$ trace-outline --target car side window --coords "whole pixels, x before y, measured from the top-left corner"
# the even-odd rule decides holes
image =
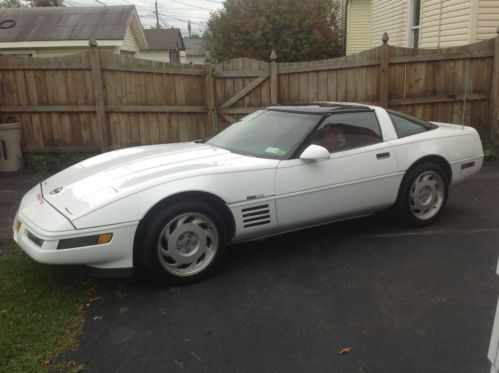
[[[332,114],[323,121],[312,136],[310,143],[322,146],[329,150],[330,153],[365,146],[383,141],[379,124],[376,117],[375,113],[371,111],[364,111],[362,112],[338,113]]]
[[[387,113],[388,113],[393,124],[398,137],[400,138],[424,132],[437,128],[438,127],[422,120],[412,117],[408,115],[393,111],[387,109]]]

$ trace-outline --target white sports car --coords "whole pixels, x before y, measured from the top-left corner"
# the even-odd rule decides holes
[[[345,103],[321,103],[311,105],[270,107],[253,113],[206,141],[136,147],[118,150],[99,155],[72,166],[40,183],[23,197],[14,224],[14,239],[35,261],[53,264],[82,264],[101,269],[121,269],[142,268],[159,279],[177,283],[193,282],[211,272],[221,261],[226,244],[254,239],[334,221],[371,214],[392,207],[405,222],[418,226],[432,223],[439,217],[446,203],[449,185],[459,183],[478,171],[482,166],[483,152],[479,135],[474,128],[442,123],[431,123],[375,106]]]

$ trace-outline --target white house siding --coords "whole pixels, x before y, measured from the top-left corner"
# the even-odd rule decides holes
[[[443,0],[427,0],[423,2],[421,9],[421,18],[420,41],[421,48],[437,48],[440,42],[440,25],[443,15],[441,11],[443,7]]]
[[[75,54],[79,54],[83,52],[88,51],[89,47],[75,47],[73,48],[69,47],[67,48],[42,48],[20,49],[1,49],[0,52],[1,54],[20,55],[31,55],[31,57],[41,57],[45,58],[65,56]],[[115,48],[111,47],[101,47],[100,50],[115,52]]]
[[[442,5],[442,19],[440,27],[440,44],[436,47],[448,47],[468,44],[470,41],[470,33],[471,21],[472,5],[471,0],[445,0]],[[424,24],[422,26],[424,29]]]
[[[491,38],[496,36],[496,30],[499,25],[499,0],[475,0],[479,2],[477,11],[476,40],[474,41],[479,41]]]
[[[371,48],[371,0],[350,0],[348,4],[347,17],[347,40],[346,53],[347,55],[363,51]]]
[[[407,0],[372,0],[372,26],[371,47],[375,47],[381,45],[382,41],[381,41],[383,33],[387,32],[389,36],[389,44],[395,46],[407,46],[408,14],[408,4]]]
[[[138,52],[139,50],[139,46],[136,38],[130,26],[129,26],[124,38],[123,45],[121,48],[122,50]]]
[[[148,50],[146,51],[140,51],[138,57],[144,59],[157,61],[164,62],[170,62],[169,51],[167,50],[158,51],[152,50]]]
[[[187,64],[205,64],[205,56],[186,56],[185,59]]]

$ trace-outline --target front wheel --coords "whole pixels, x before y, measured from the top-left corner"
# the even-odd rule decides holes
[[[157,214],[148,222],[144,234],[145,239],[141,248],[141,261],[146,270],[157,279],[175,284],[185,284],[197,281],[211,273],[221,260],[225,249],[225,230],[222,219],[217,211],[208,204],[201,202],[186,202],[184,203],[176,203]]]
[[[448,179],[446,173],[439,165],[432,163],[423,163],[409,170],[402,183],[396,205],[396,210],[399,217],[405,222],[414,226],[425,226],[434,223],[440,216],[446,204],[448,195]]]

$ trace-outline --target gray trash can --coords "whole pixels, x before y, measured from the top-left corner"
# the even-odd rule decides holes
[[[23,165],[23,160],[21,148],[21,127],[20,123],[0,123],[0,172],[10,172],[19,170]]]

